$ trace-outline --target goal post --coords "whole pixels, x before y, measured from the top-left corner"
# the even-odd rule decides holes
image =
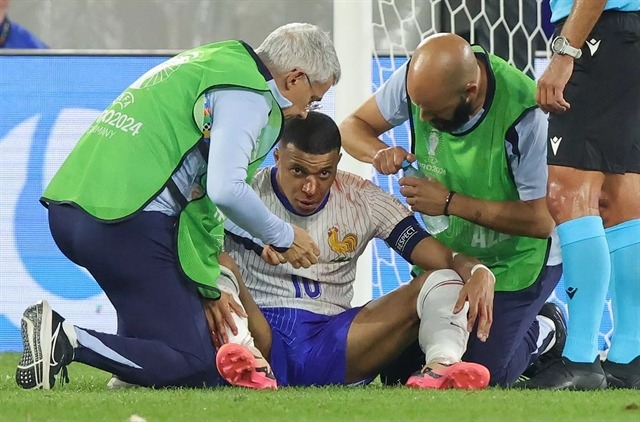
[[[373,50],[372,19],[372,0],[334,0],[333,6],[334,18],[334,42],[337,54],[341,64],[341,80],[335,88],[335,97],[334,119],[339,124],[372,94],[371,81],[372,67],[371,54]],[[359,307],[372,299],[372,244],[370,243],[358,262],[352,304]],[[339,168],[359,175],[364,178],[370,179],[372,174],[372,166],[356,160],[343,150]]]

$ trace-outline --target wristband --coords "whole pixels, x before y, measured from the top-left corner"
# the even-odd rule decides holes
[[[453,197],[456,193],[455,191],[450,191],[447,196],[445,200],[445,204],[443,212],[443,215],[448,216],[449,216],[448,210],[449,208],[450,203]]]
[[[270,245],[273,250],[277,252],[282,254],[290,249],[290,247],[277,247],[273,245]]]
[[[490,269],[486,266],[482,264],[476,264],[471,270],[470,274],[473,275],[475,271],[482,268],[487,270],[491,276],[491,278],[494,285],[496,281],[496,280],[495,276]]]

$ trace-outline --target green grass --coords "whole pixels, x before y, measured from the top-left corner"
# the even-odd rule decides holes
[[[282,388],[277,391],[254,391],[232,388],[201,390],[180,389],[162,390],[141,389],[110,391],[105,387],[110,375],[78,363],[69,366],[71,383],[48,391],[23,391],[14,382],[15,366],[19,359],[19,354],[0,354],[0,421],[128,421],[133,414],[150,421],[389,421],[513,421],[528,420],[551,421],[640,421],[640,395],[637,391],[623,390],[611,390],[595,392],[539,392],[508,390],[494,388],[476,392],[456,391],[418,391],[405,388],[387,388],[377,384],[366,387],[296,388]]]

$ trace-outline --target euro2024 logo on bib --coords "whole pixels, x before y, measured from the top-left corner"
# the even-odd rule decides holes
[[[436,151],[440,141],[440,132],[436,130],[431,130],[428,137],[427,141],[428,149],[428,155],[431,157],[435,157]]]
[[[427,156],[424,157],[425,163],[418,162],[418,166],[422,172],[430,177],[434,177],[439,180],[439,175],[446,175],[446,170],[439,165],[439,160],[436,158],[436,154],[440,146],[441,136],[441,132],[435,129],[431,129],[429,133],[424,135],[424,140],[427,151]]]

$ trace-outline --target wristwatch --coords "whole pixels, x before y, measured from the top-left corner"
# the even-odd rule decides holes
[[[561,55],[567,55],[575,59],[579,59],[583,52],[579,49],[571,46],[567,38],[563,36],[558,36],[552,40],[551,47],[553,53]]]

